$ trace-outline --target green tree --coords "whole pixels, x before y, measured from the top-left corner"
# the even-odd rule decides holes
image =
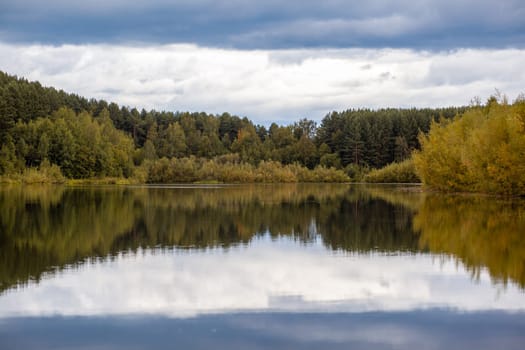
[[[5,142],[0,149],[0,175],[7,175],[12,174],[15,170],[16,159],[15,146],[10,136],[8,135]]]
[[[249,163],[256,164],[261,160],[261,142],[252,124],[245,127],[240,129],[236,139],[235,140],[232,145],[232,151],[238,153],[241,157],[241,159]]]
[[[171,123],[166,129],[161,140],[161,147],[159,151],[161,157],[166,157],[170,158],[175,157],[183,157],[186,153],[187,148],[186,145],[186,139],[184,131],[181,126],[178,122],[174,123]]]
[[[37,154],[41,161],[48,158],[48,155],[50,147],[50,141],[48,136],[46,132],[43,132],[40,137],[38,144]]]

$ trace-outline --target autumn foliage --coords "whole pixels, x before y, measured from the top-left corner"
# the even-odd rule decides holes
[[[457,117],[451,121],[447,120],[432,123],[430,131],[427,135],[420,135],[421,151],[415,151],[414,160],[417,172],[425,184],[434,189],[447,191],[476,192],[511,195],[525,195],[525,102],[524,98],[519,98],[512,104],[507,103],[505,98],[499,99],[492,97],[485,106],[478,106]]]

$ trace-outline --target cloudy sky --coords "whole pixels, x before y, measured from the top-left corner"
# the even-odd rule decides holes
[[[286,123],[304,117],[319,120],[329,111],[361,107],[396,107],[464,105],[477,95],[484,99],[498,89],[513,99],[525,89],[525,3],[521,0],[368,0],[315,0],[264,1],[246,0],[95,0],[82,2],[65,0],[0,0],[0,70],[80,94],[147,109],[204,111],[214,113],[229,112],[249,117],[260,123],[275,121]]]

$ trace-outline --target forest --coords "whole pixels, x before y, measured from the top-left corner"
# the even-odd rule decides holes
[[[139,110],[103,100],[89,99],[0,72],[0,175],[4,179],[21,178],[28,182],[59,182],[69,179],[116,178],[144,182],[193,182],[197,181],[248,182],[359,181],[370,170],[408,159],[413,151],[420,148],[419,134],[428,132],[432,123],[440,119],[449,119],[466,111],[468,107],[456,107],[432,109],[354,109],[328,113],[318,125],[312,120],[302,119],[290,125],[256,125],[247,118],[228,114],[213,115],[202,112],[164,112]]]

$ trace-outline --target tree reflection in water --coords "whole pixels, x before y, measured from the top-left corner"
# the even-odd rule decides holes
[[[476,276],[486,267],[494,281],[513,282],[525,288],[525,244],[522,236],[525,231],[525,201],[472,196],[426,195],[412,188],[377,186],[310,184],[206,186],[112,187],[54,187],[44,186],[3,188],[0,193],[0,291],[43,277],[44,273],[81,263],[93,258],[110,259],[122,251],[133,252],[139,248],[192,249],[224,248],[240,244],[248,244],[256,235],[287,236],[303,243],[319,238],[327,248],[357,254],[383,253],[390,254],[428,253],[451,256],[461,262]]]

